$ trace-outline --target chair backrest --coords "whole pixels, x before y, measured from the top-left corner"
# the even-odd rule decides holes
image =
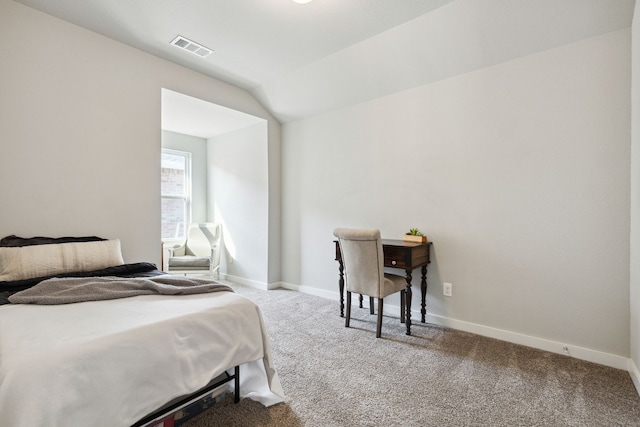
[[[334,230],[334,235],[338,238],[341,252],[345,278],[345,284],[347,291],[366,295],[378,298],[382,297],[382,288],[384,281],[384,257],[380,231],[376,229],[354,229],[338,228]]]
[[[203,223],[199,224],[190,224],[187,233],[187,238],[185,246],[185,254],[200,257],[207,257],[211,256],[211,248],[215,245],[219,246],[221,234],[220,231],[220,224],[214,223]]]

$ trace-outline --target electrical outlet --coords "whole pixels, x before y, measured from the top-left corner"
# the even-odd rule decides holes
[[[451,297],[452,295],[452,284],[450,283],[445,283],[447,282],[443,283],[443,295]]]

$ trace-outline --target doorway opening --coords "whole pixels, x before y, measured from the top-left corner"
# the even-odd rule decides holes
[[[163,199],[162,218],[174,217],[174,225],[168,225],[163,233],[163,245],[176,245],[185,242],[181,230],[187,228],[189,223],[220,223],[222,228],[222,251],[221,274],[229,274],[247,278],[262,277],[267,270],[268,246],[268,134],[267,120],[180,93],[162,88],[162,151],[167,154],[182,155],[184,160],[167,156],[177,162],[174,174],[184,173],[183,192]],[[175,216],[181,208],[180,219]],[[184,223],[178,226],[181,217]]]

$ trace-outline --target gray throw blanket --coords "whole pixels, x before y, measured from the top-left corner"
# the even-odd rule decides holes
[[[225,285],[209,280],[170,275],[161,275],[161,276],[133,278],[111,277],[63,278],[56,278],[45,280],[26,290],[18,292],[9,297],[10,303],[51,305],[124,298],[141,295],[182,295],[225,291],[234,292],[231,288]]]

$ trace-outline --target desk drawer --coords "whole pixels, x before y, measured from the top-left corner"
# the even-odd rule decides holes
[[[404,242],[386,241],[390,243],[383,243],[384,259],[384,267],[404,269],[414,269],[420,267],[429,263],[429,244],[412,244],[406,245]],[[336,261],[342,262],[339,243],[336,239],[335,244],[335,257]]]
[[[428,246],[424,246],[411,248],[405,247],[401,247],[385,246],[384,255],[384,263],[385,267],[388,267],[404,269],[413,269],[426,264],[429,262],[429,251]]]
[[[402,269],[411,268],[411,264],[410,251],[406,250],[406,248],[398,247],[385,247],[384,254],[384,263],[385,267],[402,268]]]

